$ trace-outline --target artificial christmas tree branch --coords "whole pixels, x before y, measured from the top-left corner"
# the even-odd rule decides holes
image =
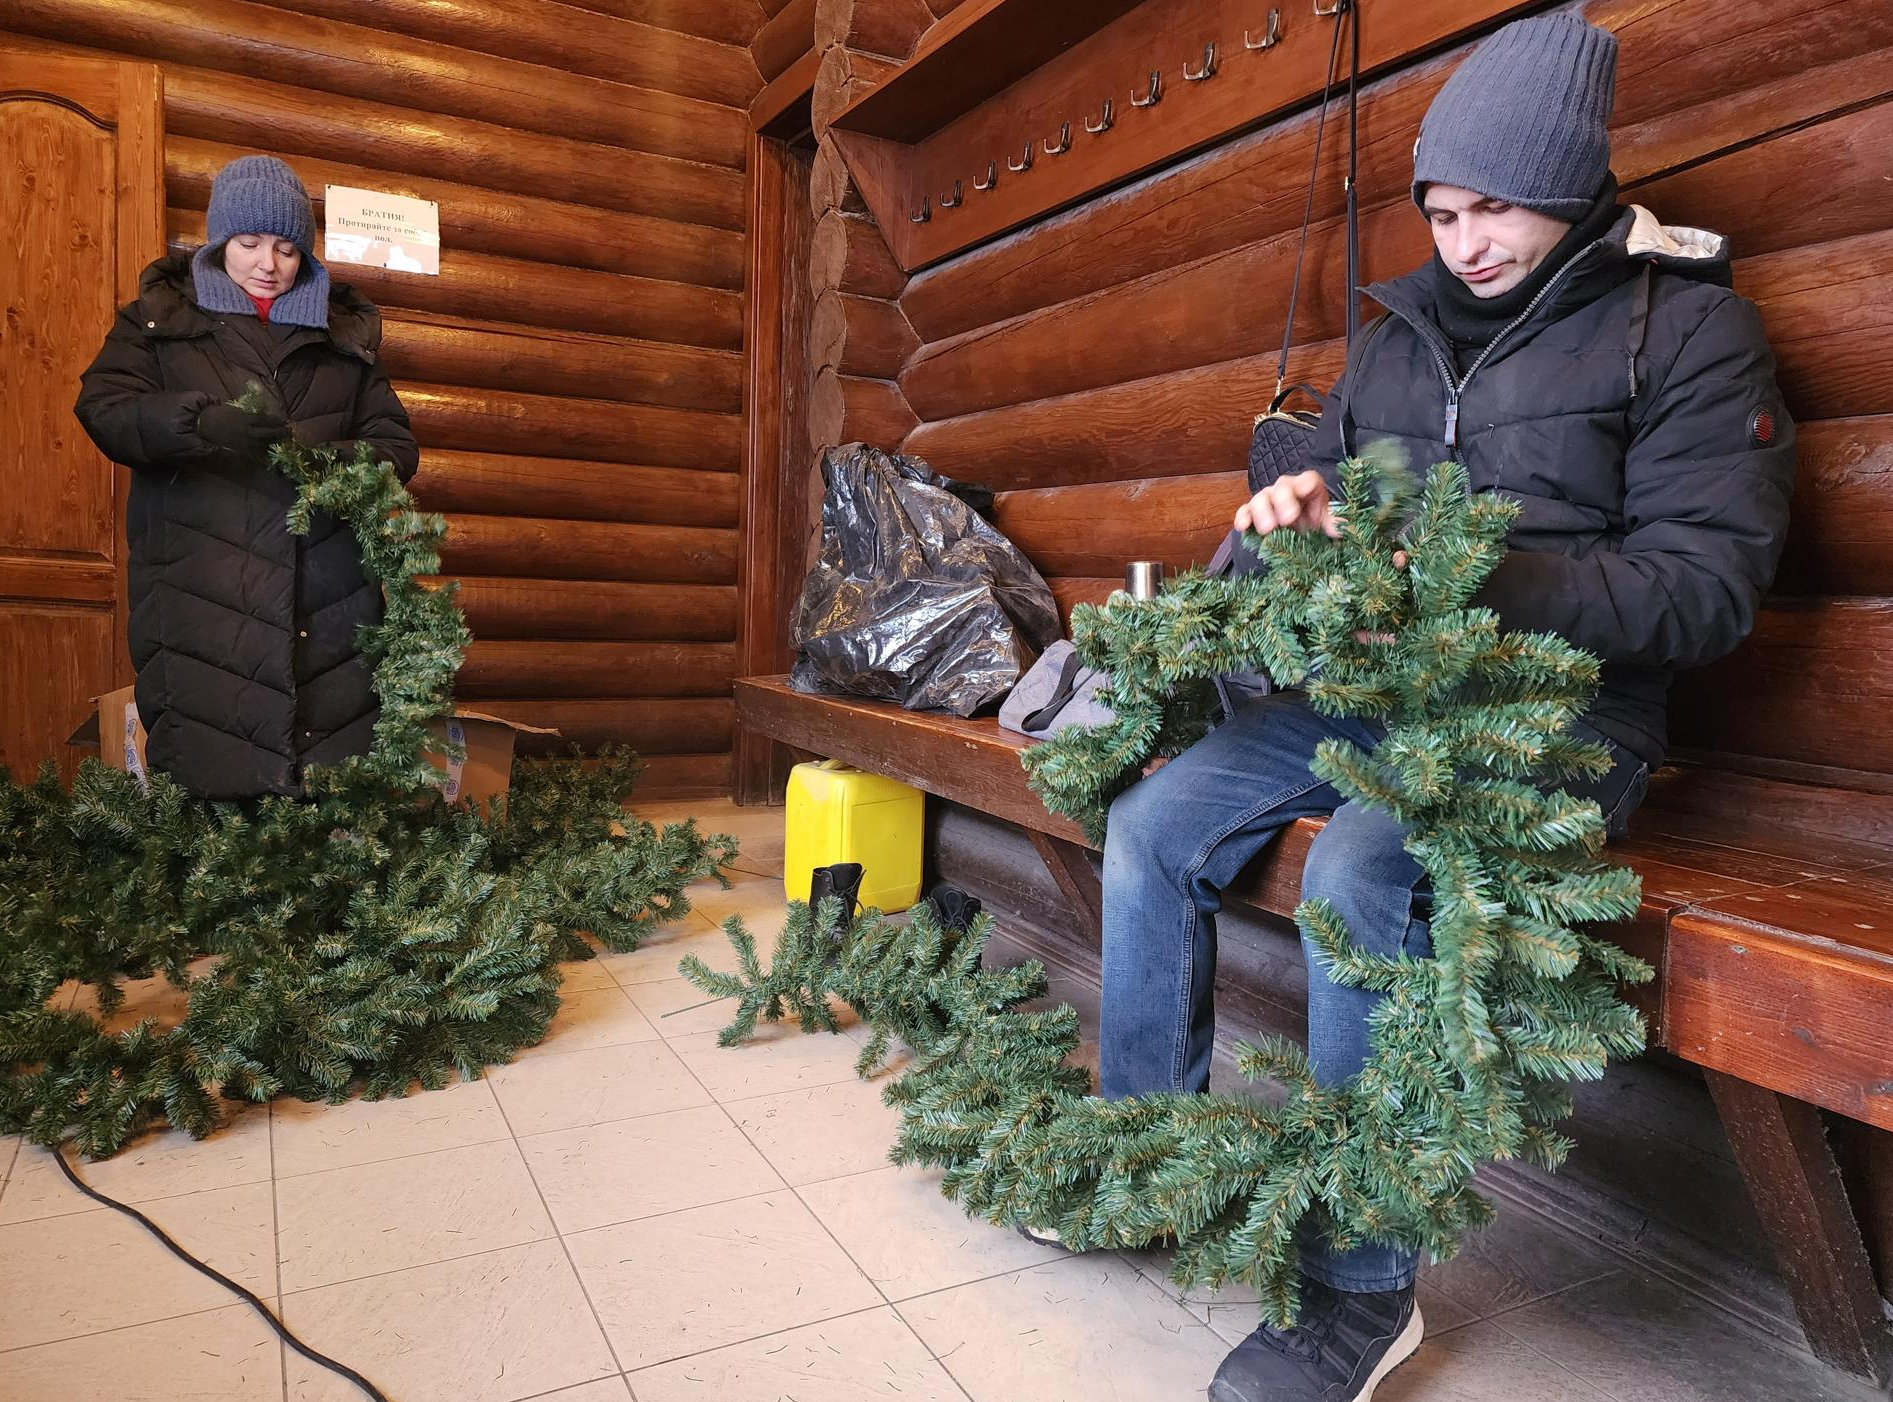
[[[558,1005],[559,962],[592,956],[586,933],[613,950],[633,949],[651,927],[687,912],[686,885],[716,874],[735,853],[732,839],[632,821],[621,806],[637,772],[629,754],[608,754],[599,762],[521,761],[508,796],[489,814],[445,803],[425,754],[428,722],[447,714],[468,631],[450,590],[423,588],[418,577],[437,573],[442,518],[418,512],[400,480],[365,447],[352,459],[285,441],[270,456],[298,488],[290,529],[305,534],[316,511],[332,512],[355,531],[365,574],[385,589],[385,619],[364,636],[380,707],[372,752],[305,775],[306,799],[267,797],[249,808],[196,800],[159,772],[148,785],[88,759],[67,794],[48,767],[27,787],[0,773],[0,1125],[50,1147],[70,1135],[88,1156],[109,1155],[155,1119],[201,1137],[221,1122],[219,1099],[387,1097],[472,1076],[542,1038]],[[121,1002],[120,979],[161,973],[190,995],[183,1021],[107,1033],[103,1022]],[[49,1004],[66,979],[94,988],[98,1014]],[[189,965],[208,954],[212,966],[193,977]]]
[[[1297,1309],[1296,1233],[1312,1226],[1343,1248],[1373,1239],[1448,1254],[1491,1210],[1470,1185],[1479,1162],[1520,1156],[1554,1167],[1570,1147],[1553,1127],[1571,1108],[1565,1082],[1601,1076],[1607,1058],[1641,1051],[1644,1028],[1617,985],[1650,978],[1650,969],[1580,927],[1635,915],[1638,880],[1603,860],[1604,822],[1597,805],[1534,786],[1607,771],[1608,754],[1570,734],[1596,687],[1597,661],[1554,636],[1508,634],[1472,597],[1500,558],[1515,508],[1497,497],[1469,495],[1462,468],[1444,463],[1418,489],[1402,469],[1355,460],[1343,465],[1340,539],[1278,531],[1257,544],[1270,571],[1229,581],[1187,573],[1156,598],[1074,610],[1074,634],[1083,660],[1108,671],[1113,723],[1064,733],[1025,752],[1026,769],[1045,804],[1102,838],[1110,803],[1154,756],[1180,753],[1210,726],[1215,676],[1263,668],[1328,714],[1378,719],[1386,734],[1370,753],[1338,739],[1321,745],[1310,768],[1345,798],[1397,817],[1432,889],[1432,957],[1391,959],[1364,952],[1326,902],[1304,901],[1296,920],[1336,981],[1386,993],[1371,1018],[1371,1058],[1346,1085],[1321,1087],[1301,1049],[1279,1041],[1243,1049],[1241,1070],[1280,1089],[1273,1099],[1177,1094],[1113,1103],[1088,1094],[1089,1076],[1069,1065],[1079,1037],[1072,1010],[1025,1011],[1046,986],[1037,966],[995,973],[979,965],[991,921],[947,931],[924,903],[902,927],[871,911],[843,932],[839,913],[792,905],[783,943],[768,970],[749,947],[741,974],[717,975],[689,960],[683,973],[710,991],[746,999],[726,1042],[748,1035],[756,1019],[821,1008],[804,1030],[827,1026],[827,999],[839,996],[875,1027],[877,1051],[896,1035],[916,1051],[916,1062],[886,1093],[903,1115],[894,1161],[941,1167],[944,1191],[973,1215],[1057,1229],[1074,1249],[1176,1244],[1175,1278],[1189,1285],[1253,1284],[1271,1318],[1287,1324]]]

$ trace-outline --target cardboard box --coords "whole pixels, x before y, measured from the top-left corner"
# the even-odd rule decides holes
[[[457,706],[450,717],[430,723],[428,729],[439,745],[425,757],[442,773],[441,786],[448,802],[473,802],[485,810],[491,800],[508,792],[517,734],[558,734],[555,730],[518,723]],[[143,788],[147,783],[146,737],[136,709],[134,688],[127,687],[96,698],[96,711],[69,739],[70,746],[99,747],[101,760],[111,768],[132,774]],[[463,750],[463,757],[457,760],[448,758],[449,741]]]

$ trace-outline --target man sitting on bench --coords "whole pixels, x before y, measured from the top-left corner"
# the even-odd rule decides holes
[[[1720,659],[1748,633],[1781,551],[1791,493],[1794,439],[1756,307],[1732,293],[1723,238],[1696,230],[1663,228],[1645,209],[1618,206],[1605,124],[1614,98],[1615,38],[1568,14],[1519,21],[1497,32],[1453,74],[1427,113],[1415,151],[1413,192],[1437,245],[1430,266],[1369,291],[1389,315],[1369,328],[1314,442],[1313,469],[1274,482],[1236,512],[1237,527],[1330,531],[1336,462],[1359,444],[1391,442],[1416,470],[1454,456],[1466,464],[1474,490],[1503,492],[1523,505],[1507,554],[1480,598],[1511,629],[1552,630],[1603,659],[1601,691],[1580,733],[1609,747],[1616,765],[1603,780],[1565,787],[1597,801],[1618,835],[1665,750],[1665,698],[1673,670]],[[1121,796],[1112,810],[1105,856],[1101,1093],[1110,1098],[1208,1089],[1220,893],[1284,826],[1303,816],[1332,815],[1306,860],[1302,894],[1329,900],[1364,947],[1383,955],[1430,953],[1420,869],[1392,818],[1346,803],[1308,768],[1317,743],[1334,735],[1371,749],[1382,733],[1372,723],[1327,719],[1292,692],[1250,706]],[[1209,1392],[1215,1402],[1360,1402],[1420,1344],[1415,1252],[1381,1242],[1344,1252],[1305,1238],[1302,1320],[1294,1330],[1258,1329],[1227,1358]],[[1308,1006],[1311,1059],[1323,1083],[1343,1082],[1365,1063],[1375,993],[1331,983],[1311,956]]]

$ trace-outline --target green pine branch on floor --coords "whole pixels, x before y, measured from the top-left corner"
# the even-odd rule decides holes
[[[445,803],[425,752],[428,723],[447,714],[468,631],[450,590],[419,583],[438,572],[442,518],[417,511],[401,481],[365,447],[351,460],[286,441],[271,459],[298,487],[290,529],[306,534],[317,511],[333,513],[356,532],[365,573],[386,591],[385,619],[364,638],[381,707],[372,752],[307,774],[304,800],[270,796],[247,808],[197,800],[158,772],[147,783],[88,759],[68,793],[48,765],[34,784],[18,785],[0,771],[0,1128],[51,1146],[71,1135],[84,1153],[104,1157],[154,1121],[202,1136],[220,1124],[223,1099],[390,1097],[472,1076],[542,1039],[558,1006],[559,963],[637,946],[648,930],[688,912],[684,887],[719,873],[736,853],[732,838],[700,834],[691,822],[658,830],[623,811],[638,768],[629,752],[609,752],[593,761],[519,760],[509,795],[489,813]],[[126,979],[160,974],[188,992],[188,1012],[179,1024],[105,1031]],[[53,1006],[68,979],[91,987],[98,1012]]]
[[[945,1191],[974,1216],[1053,1227],[1076,1249],[1176,1245],[1175,1278],[1189,1285],[1252,1284],[1273,1320],[1289,1322],[1298,1307],[1297,1232],[1322,1230],[1342,1249],[1372,1239],[1448,1254],[1491,1210],[1471,1185],[1480,1162],[1523,1157],[1555,1168],[1570,1146],[1554,1127],[1571,1110],[1567,1082],[1600,1076],[1608,1058],[1642,1050],[1644,1026],[1618,992],[1651,970],[1583,927],[1633,916],[1640,900],[1636,876],[1605,861],[1599,808],[1534,784],[1606,771],[1607,753],[1571,735],[1596,686],[1597,661],[1553,635],[1507,633],[1471,599],[1500,557],[1515,508],[1498,497],[1469,494],[1462,468],[1444,463],[1418,484],[1397,466],[1344,463],[1341,539],[1279,532],[1257,542],[1270,571],[1228,581],[1187,573],[1154,599],[1076,609],[1073,633],[1084,661],[1107,670],[1115,722],[1032,746],[1024,763],[1045,804],[1102,838],[1110,804],[1153,756],[1180,753],[1209,727],[1216,675],[1264,669],[1329,714],[1379,718],[1387,734],[1372,751],[1327,741],[1311,766],[1345,797],[1397,816],[1431,885],[1433,957],[1388,959],[1362,950],[1326,902],[1304,901],[1296,919],[1338,981],[1386,993],[1372,1017],[1370,1061],[1346,1085],[1320,1086],[1302,1049],[1280,1041],[1242,1048],[1242,1072],[1267,1088],[1256,1096],[1160,1095],[1113,1103],[1089,1094],[1089,1076],[1072,1066],[1079,1030],[1071,1009],[1028,1010],[1046,988],[1039,967],[989,972],[979,963],[992,923],[949,932],[923,903],[904,924],[870,911],[844,929],[840,911],[794,905],[770,967],[733,925],[743,969],[727,976],[687,960],[682,972],[709,993],[743,1000],[725,1043],[750,1035],[757,1018],[796,1017],[809,1032],[833,1026],[828,1000],[843,999],[875,1028],[875,1063],[896,1036],[916,1052],[913,1064],[886,1092],[903,1116],[893,1159],[943,1169]]]

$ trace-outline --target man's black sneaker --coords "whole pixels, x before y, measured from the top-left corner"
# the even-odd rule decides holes
[[[1278,1330],[1264,1323],[1225,1359],[1209,1389],[1210,1402],[1369,1402],[1380,1382],[1419,1347],[1424,1325],[1412,1289],[1372,1293],[1345,1293],[1304,1279],[1300,1320],[1292,1330]]]

